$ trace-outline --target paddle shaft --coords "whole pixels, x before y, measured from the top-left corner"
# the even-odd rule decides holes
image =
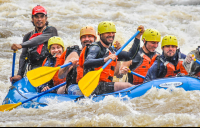
[[[33,99],[43,95],[50,92],[51,91],[62,86],[66,84],[66,82],[60,84],[56,86],[55,85],[52,89],[51,87],[50,89],[43,92],[33,97],[26,100],[22,102],[22,104],[27,102]]]
[[[59,67],[62,68],[66,67],[72,64],[72,62],[68,62],[70,63],[65,64]]]
[[[15,104],[7,104],[0,106],[0,111],[8,111],[12,110],[12,109],[17,107],[29,101],[30,101],[35,98],[45,94],[53,90],[62,86],[66,84],[66,82],[62,83],[52,88],[41,93],[40,94],[26,100],[22,102],[19,102]]]
[[[200,64],[200,61],[196,59],[193,60],[197,62],[196,63]]]
[[[135,75],[144,79],[145,79],[145,77],[132,71],[130,71],[131,74]]]
[[[13,57],[12,70],[12,78],[14,76],[15,64],[16,55],[16,51],[13,52]]]
[[[130,43],[140,32],[141,31],[137,31],[124,45],[115,53],[116,56]],[[105,69],[109,64],[112,60],[113,59],[109,59],[103,66],[102,68]]]
[[[15,64],[16,55],[16,51],[13,51],[13,56],[12,69],[12,77],[14,77]],[[12,84],[14,84],[14,81],[12,81]]]

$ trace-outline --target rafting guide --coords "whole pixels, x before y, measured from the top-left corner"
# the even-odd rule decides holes
[[[47,46],[49,38],[50,38],[53,36],[58,36],[56,27],[48,26],[47,15],[47,10],[42,6],[38,5],[32,9],[32,22],[35,27],[36,28],[32,31],[26,34],[23,38],[23,40],[21,44],[12,44],[11,49],[15,51],[19,49],[22,49],[22,52],[20,56],[19,63],[19,69],[17,75],[13,76],[15,77],[10,77],[10,81],[17,81],[23,78],[26,73],[26,67],[28,71],[39,67],[42,66],[42,63],[49,53]]]

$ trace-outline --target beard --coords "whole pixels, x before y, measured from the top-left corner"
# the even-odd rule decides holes
[[[35,25],[35,27],[39,30],[43,29],[45,26],[45,24],[41,25]]]
[[[113,38],[114,41],[114,36],[109,36],[105,37],[101,35],[100,38],[104,44],[106,44],[108,46],[113,43],[113,41],[111,42],[107,41],[107,38]]]
[[[83,48],[88,44],[91,44],[92,42],[93,41],[87,40],[81,43]]]
[[[166,55],[168,57],[173,57],[175,54],[176,53],[171,50],[167,52]]]

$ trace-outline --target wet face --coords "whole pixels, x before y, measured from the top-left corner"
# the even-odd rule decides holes
[[[109,45],[113,43],[115,37],[115,33],[113,32],[110,32],[106,33],[100,34],[100,39],[104,44]]]
[[[173,45],[165,45],[167,46],[163,46],[162,50],[163,50],[165,58],[166,57],[171,57],[175,55],[177,48],[177,46]]]
[[[63,52],[63,47],[61,45],[57,44],[53,44],[52,46],[51,44],[50,51],[50,52],[52,56],[56,55],[60,56]]]
[[[83,37],[82,35],[80,39],[82,46],[83,49],[87,44],[90,44],[96,41],[95,40],[96,37],[92,35],[83,35]]]
[[[36,28],[40,29],[44,27],[47,21],[47,17],[43,14],[41,13],[39,13],[37,14],[32,17],[32,21]]]
[[[158,46],[159,42],[149,41],[147,41],[146,44],[146,48],[151,52],[155,52],[155,51]]]

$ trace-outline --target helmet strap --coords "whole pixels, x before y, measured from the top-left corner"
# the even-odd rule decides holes
[[[148,52],[151,53],[153,52],[150,52],[146,46],[147,42],[146,40],[144,44],[144,45]]]

